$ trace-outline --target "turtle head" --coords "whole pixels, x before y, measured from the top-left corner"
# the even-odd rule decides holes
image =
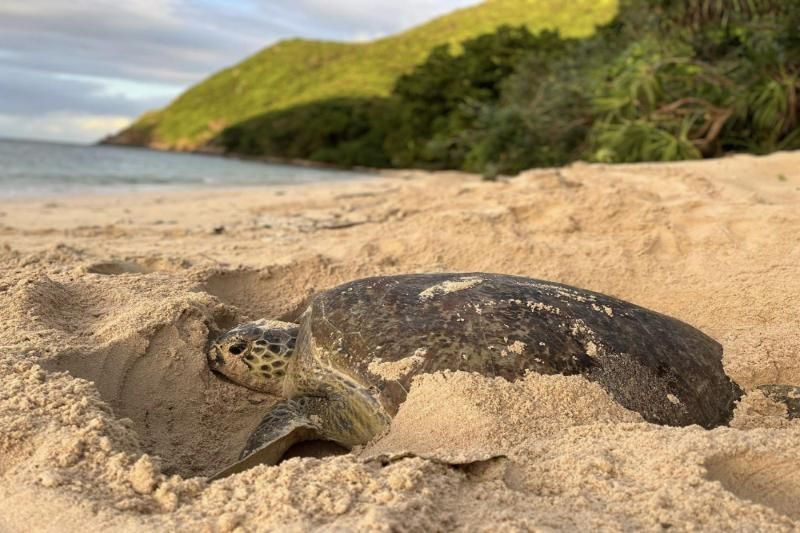
[[[211,344],[207,353],[208,364],[212,370],[225,376],[236,383],[255,390],[281,396],[283,395],[283,385],[289,362],[293,354],[299,325],[290,323],[263,320],[256,322],[240,325],[224,334]]]

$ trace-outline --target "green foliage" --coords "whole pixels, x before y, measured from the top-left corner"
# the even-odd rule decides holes
[[[660,161],[709,157],[740,150],[763,153],[778,149],[796,148],[800,139],[798,97],[800,93],[800,56],[796,30],[800,25],[800,8],[789,9],[782,3],[753,1],[747,9],[737,0],[721,0],[713,4],[704,1],[632,0],[624,3],[619,17],[594,37],[583,41],[581,58],[557,63],[567,69],[544,81],[544,86],[532,84],[528,66],[520,63],[509,87],[527,84],[541,90],[554,83],[548,99],[541,99],[534,93],[517,90],[505,92],[505,105],[522,110],[526,123],[548,125],[547,115],[554,105],[565,123],[584,125],[585,141],[564,144],[565,136],[554,130],[549,137],[550,145],[567,147],[561,150],[561,163],[579,158],[609,162]],[[575,96],[573,108],[561,109],[556,89]],[[503,163],[509,169],[532,163],[530,159],[517,159],[518,164]],[[550,165],[552,161],[543,157],[530,166]],[[519,127],[519,134],[527,139],[531,134]],[[510,152],[494,157],[499,162]]]
[[[525,27],[513,28],[504,25],[496,32],[463,42],[463,52],[454,55],[449,47],[438,47],[432,52],[427,61],[399,79],[392,93],[395,113],[394,124],[387,137],[386,146],[395,166],[425,165],[432,168],[461,168],[469,157],[471,140],[461,134],[479,122],[486,120],[483,108],[499,101],[503,82],[514,72],[515,67],[528,52],[535,50],[553,50],[553,55],[564,48],[564,41],[559,38],[557,33],[546,31],[534,37]]]
[[[382,149],[384,134],[375,128],[378,118],[385,113],[387,104],[385,99],[332,99],[271,113],[244,122],[224,130],[218,141],[226,150],[250,156],[271,155],[289,159],[303,159],[346,166],[361,166],[382,167],[389,166],[389,161]]]
[[[557,166],[576,159],[583,150],[591,123],[591,98],[582,86],[582,72],[593,67],[592,62],[584,52],[585,41],[564,40],[557,45],[549,45],[536,49],[520,62],[516,73],[503,82],[503,92],[498,102],[481,110],[469,133],[471,146],[463,169],[486,174],[514,174],[524,169],[539,166]]]
[[[688,137],[689,122],[684,123],[681,131],[676,134],[647,121],[641,120],[627,120],[622,122],[603,122],[597,125],[594,132],[596,149],[593,155],[594,160],[604,162],[672,161],[701,158],[701,153]]]
[[[697,32],[710,28],[715,29],[727,27],[744,22],[751,22],[760,18],[784,14],[786,10],[786,0],[641,0],[637,2],[627,2],[632,9],[636,9],[642,6],[668,22],[668,28],[673,29],[675,24],[683,26],[687,25]]]
[[[270,154],[290,158],[300,158],[349,166],[423,166],[429,168],[482,168],[492,152],[491,146],[498,146],[507,135],[492,131],[484,146],[473,147],[473,135],[464,135],[473,128],[480,129],[497,123],[494,113],[488,113],[486,107],[499,102],[503,83],[514,71],[515,66],[530,52],[536,50],[539,55],[566,54],[568,41],[560,39],[557,33],[546,31],[536,37],[524,27],[514,28],[503,26],[496,32],[463,42],[460,53],[455,53],[448,44],[435,48],[425,62],[398,80],[389,98],[379,99],[331,99],[268,114],[249,120],[225,130],[218,140],[226,150],[246,154]],[[511,116],[507,111],[498,117]]]

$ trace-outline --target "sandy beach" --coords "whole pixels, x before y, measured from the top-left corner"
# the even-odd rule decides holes
[[[492,183],[461,173],[394,172],[374,179],[326,184],[0,201],[0,439],[0,531],[307,531],[413,531],[696,530],[795,531],[800,529],[800,418],[789,420],[785,406],[770,400],[754,387],[768,383],[800,384],[800,151],[671,164],[587,165],[531,171]],[[296,319],[314,293],[346,281],[377,274],[442,271],[507,273],[555,281],[605,293],[681,319],[711,335],[723,345],[725,371],[746,391],[729,428],[660,427],[619,406],[597,385],[578,377],[532,375],[515,383],[463,373],[439,373],[418,378],[386,436],[350,454],[323,458],[298,457],[210,483],[206,477],[235,459],[251,431],[275,399],[222,380],[208,371],[203,352],[208,339],[242,321],[261,318]]]

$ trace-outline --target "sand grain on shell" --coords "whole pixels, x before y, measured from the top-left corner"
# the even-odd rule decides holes
[[[419,349],[414,355],[395,361],[383,361],[379,359],[370,362],[367,369],[372,373],[386,380],[398,380],[408,375],[418,369],[425,363],[425,349]]]
[[[797,236],[800,219],[800,153],[781,153],[762,158],[741,156],[705,162],[611,166],[578,164],[564,169],[533,171],[493,184],[465,174],[406,172],[372,181],[326,185],[217,191],[64,198],[53,208],[38,200],[3,201],[0,223],[0,473],[0,531],[109,531],[196,530],[200,531],[327,530],[741,530],[796,531],[800,422],[754,387],[768,383],[800,384],[800,284]],[[456,372],[417,377],[388,434],[355,454],[321,459],[293,458],[276,467],[261,467],[209,485],[204,477],[233,460],[274,399],[211,376],[202,355],[209,338],[241,322],[263,318],[296,321],[313,293],[352,279],[379,274],[434,271],[497,272],[547,279],[617,296],[697,325],[725,345],[724,368],[750,393],[741,401],[730,429],[669,428],[652,425],[614,403],[602,389],[577,377],[531,375],[515,383]],[[378,375],[401,376],[420,362],[411,353],[405,360],[376,362]],[[467,275],[459,285],[429,288],[431,299],[480,281]],[[340,220],[368,220],[372,223],[347,228]],[[575,330],[591,352],[590,334]],[[533,302],[526,303],[538,313],[553,313]],[[571,294],[564,290],[564,301],[583,306]]]
[[[421,292],[419,296],[420,301],[430,300],[431,299],[438,295],[443,295],[471,288],[483,282],[482,278],[476,277],[466,277],[456,281],[449,280],[428,288]]]

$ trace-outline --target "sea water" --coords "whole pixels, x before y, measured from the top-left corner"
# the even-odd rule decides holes
[[[160,152],[145,149],[110,146],[62,144],[58,143],[0,139],[0,197],[19,197],[167,189],[191,187],[220,187],[295,184],[371,177],[364,173],[321,169],[246,161],[215,156],[182,153]]]

